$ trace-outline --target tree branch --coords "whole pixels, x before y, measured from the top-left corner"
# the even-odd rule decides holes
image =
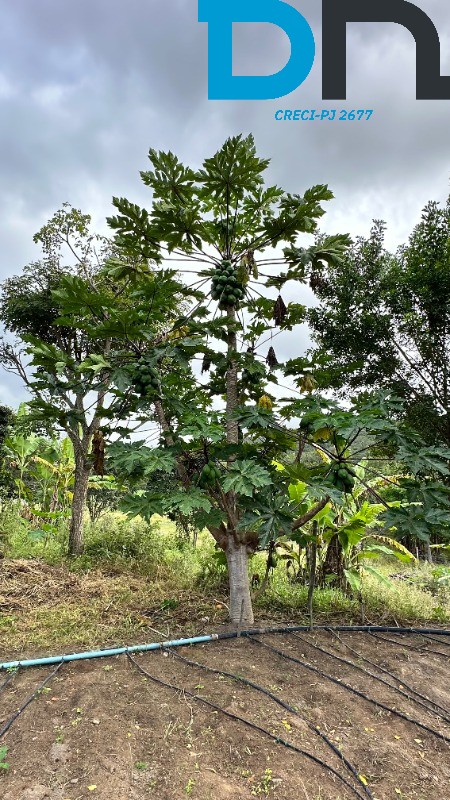
[[[322,500],[311,510],[300,517],[294,522],[292,527],[292,531],[296,531],[302,527],[310,521],[319,513],[324,509],[330,500],[329,495]]]

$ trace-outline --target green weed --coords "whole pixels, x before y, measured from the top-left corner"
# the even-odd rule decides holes
[[[6,759],[8,751],[8,747],[6,746],[1,746],[0,749],[0,770],[4,771],[8,771],[10,766]]]

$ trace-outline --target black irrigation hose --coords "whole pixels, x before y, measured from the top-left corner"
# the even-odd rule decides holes
[[[428,648],[424,645],[420,646],[405,643],[401,638],[399,641],[382,636],[377,633],[369,632],[372,637],[381,641],[388,642],[394,645],[404,647],[408,649],[411,649],[423,654],[432,654],[448,658],[448,654],[440,651],[432,650]]]
[[[0,739],[5,735],[12,725],[28,706],[32,702],[36,696],[56,674],[62,666],[64,662],[62,660],[58,665],[53,671],[43,682],[32,694],[11,718],[0,731]]]
[[[302,661],[279,650],[252,636],[247,639],[252,642],[257,642],[259,645],[271,650],[278,655],[286,659],[298,664],[306,669],[319,675],[323,678],[352,693],[378,707],[408,722],[413,724],[446,743],[450,743],[450,738],[441,733],[434,730],[422,723],[395,709],[391,708],[361,692],[342,681],[322,671],[305,661]]]
[[[334,631],[330,628],[329,630],[338,640],[344,646],[358,658],[374,667],[374,668],[387,675],[398,682],[414,695],[434,706],[445,714],[448,714],[448,710],[433,700],[419,692],[408,684],[401,678],[377,663],[372,661],[364,656],[358,651],[356,650],[341,638],[338,633]]]
[[[0,692],[3,691],[12,680],[17,673],[18,670],[13,670],[10,674],[0,687]]]
[[[393,691],[398,693],[410,701],[415,703],[426,710],[430,714],[434,714],[450,725],[450,716],[440,713],[421,700],[417,699],[398,687],[394,686],[386,680],[361,666],[347,659],[330,652],[316,644],[313,643],[298,634],[291,634],[297,639],[303,642],[308,646],[343,664],[352,668],[378,681]]]
[[[150,674],[127,652],[126,654],[128,658],[137,668],[141,673],[154,682],[164,687],[185,695],[221,713],[236,722],[241,723],[263,735],[270,738],[275,743],[280,744],[312,761],[323,769],[330,773],[342,783],[360,800],[362,796],[349,782],[332,767],[325,763],[319,758],[275,735],[269,731],[244,718],[234,714],[204,698],[201,697],[188,690],[164,681]]]
[[[372,800],[373,796],[370,790],[361,779],[359,774],[355,767],[349,762],[339,748],[318,728],[305,716],[292,706],[268,690],[252,681],[242,676],[217,669],[207,665],[198,662],[192,661],[181,655],[177,651],[168,649],[174,657],[193,667],[201,669],[211,673],[224,676],[248,686],[265,695],[271,699],[277,704],[294,715],[299,717],[308,727],[312,731],[322,739],[325,743],[343,763],[354,777],[365,793]]]
[[[332,627],[333,630],[341,632],[374,632],[417,635],[427,634],[446,637],[450,637],[450,629],[407,628],[388,626],[364,625],[358,626],[338,625]],[[266,628],[245,630],[241,632],[241,636],[249,635],[272,634],[279,633],[286,634],[294,632],[311,632],[311,626],[302,625],[304,626],[272,627]],[[217,638],[236,638],[236,632],[229,634],[219,634]],[[314,631],[328,630],[331,626],[320,626],[314,626]]]

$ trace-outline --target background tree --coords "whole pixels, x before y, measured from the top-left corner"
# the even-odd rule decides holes
[[[314,365],[314,375],[322,387],[331,386],[344,396],[351,392],[363,392],[374,387],[387,388],[404,399],[408,419],[430,442],[450,444],[449,388],[450,300],[450,202],[443,208],[431,201],[423,210],[421,221],[414,229],[407,244],[399,248],[394,257],[384,247],[384,223],[376,221],[368,239],[360,239],[341,261],[326,265],[311,277],[311,285],[320,301],[318,307],[310,310],[308,317],[317,347],[310,353],[310,365]]]
[[[11,496],[14,491],[14,486],[9,467],[8,468],[7,452],[5,443],[7,438],[11,433],[15,419],[15,415],[12,409],[6,406],[0,406],[0,502]]]
[[[35,242],[42,244],[44,259],[25,267],[23,274],[5,281],[1,286],[0,316],[7,331],[16,335],[16,344],[2,340],[0,355],[5,368],[16,373],[21,377],[32,396],[29,407],[36,419],[49,430],[58,429],[66,434],[73,447],[75,467],[68,551],[71,556],[83,551],[83,513],[90,474],[95,466],[95,459],[91,452],[92,443],[97,435],[101,437],[101,426],[106,417],[113,420],[116,407],[125,408],[126,398],[108,398],[108,390],[111,384],[111,371],[108,360],[115,343],[114,335],[93,337],[90,321],[99,319],[90,308],[94,304],[103,321],[108,321],[102,305],[113,305],[115,318],[126,325],[127,294],[123,285],[119,291],[112,277],[108,278],[101,265],[113,255],[113,247],[103,238],[90,233],[90,217],[66,205],[35,235]],[[70,275],[73,280],[74,291],[82,291],[89,299],[84,308],[82,318],[62,319],[64,293],[60,291],[65,278]],[[73,263],[69,266],[64,263],[68,253]]]

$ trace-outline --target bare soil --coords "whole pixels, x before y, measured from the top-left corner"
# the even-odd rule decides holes
[[[258,690],[226,676],[186,664],[172,654],[160,651],[136,656],[136,661],[150,675],[177,688],[168,688],[143,675],[125,656],[65,664],[1,738],[0,746],[6,745],[9,769],[0,771],[0,797],[4,800],[166,800],[191,797],[200,800],[249,800],[253,797],[270,797],[276,800],[349,800],[356,795],[325,768],[332,766],[364,797],[364,789],[323,739],[306,724],[308,720],[340,748],[377,800],[444,800],[450,796],[450,751],[448,743],[416,725],[420,723],[450,738],[450,713],[448,663],[450,637],[430,641],[418,636],[390,636],[394,643],[365,634],[341,633],[342,643],[326,631],[304,634],[301,639],[289,634],[267,634],[258,638],[303,663],[292,662],[244,637],[178,649],[185,658],[249,679],[299,711],[294,714]],[[0,730],[52,670],[48,667],[22,669],[0,693]],[[355,667],[365,668],[406,692],[405,683],[429,699],[425,708]],[[323,677],[329,675],[375,700],[412,718],[408,722]],[[354,663],[345,665],[314,649],[312,643]],[[275,739],[292,744],[324,763],[319,765]],[[362,660],[363,656],[397,676],[397,681]],[[206,699],[219,708],[211,708],[187,693]],[[245,725],[243,719],[269,732],[264,734]],[[16,654],[2,651],[0,661]],[[324,676],[306,668],[305,664],[318,668]],[[37,654],[24,648],[20,657]],[[225,629],[219,621],[209,631]],[[361,655],[349,652],[343,641]],[[0,674],[0,687],[7,676]],[[224,711],[242,720],[229,718]]]

